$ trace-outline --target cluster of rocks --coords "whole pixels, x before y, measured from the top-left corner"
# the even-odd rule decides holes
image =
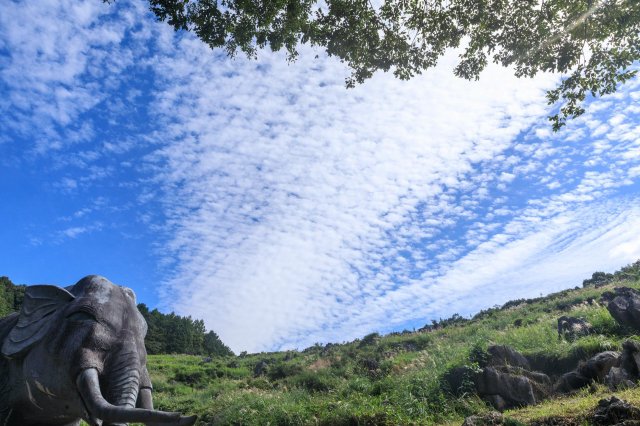
[[[640,409],[627,402],[613,396],[609,398],[601,399],[590,417],[588,424],[595,426],[636,426],[640,425]],[[500,412],[491,412],[481,415],[475,415],[466,418],[462,426],[506,426],[514,423],[507,420]],[[548,417],[534,421],[531,426],[578,426],[586,423],[584,418],[573,419],[561,417]]]
[[[536,404],[542,400],[555,395],[572,392],[590,385],[595,382],[607,384],[612,390],[636,386],[640,378],[640,343],[632,340],[628,340],[623,343],[623,352],[609,351],[602,352],[581,363],[571,371],[552,377],[542,372],[533,370],[528,359],[508,346],[494,345],[489,347],[481,369],[474,370],[469,367],[462,367],[451,371],[445,378],[450,388],[455,392],[462,390],[475,392],[499,411],[512,408]],[[640,330],[640,292],[629,288],[616,288],[614,292],[605,293],[602,300],[606,303],[609,311],[619,324],[634,330]],[[558,338],[574,339],[594,332],[593,327],[582,319],[563,316],[558,319]],[[616,424],[620,422],[608,423],[603,419],[616,417],[616,407],[628,407],[618,400],[603,400],[600,414],[596,411],[600,424]],[[491,419],[469,418],[465,421],[465,425],[484,424],[501,424],[498,416],[492,415]],[[640,419],[640,411],[634,407],[630,416],[620,414],[619,419]]]
[[[552,390],[552,383],[550,377],[543,373],[532,371],[528,361],[524,356],[508,346],[495,345],[489,348],[487,364],[475,378],[476,392],[486,399],[497,409],[501,411],[513,407],[535,404],[549,396]]]

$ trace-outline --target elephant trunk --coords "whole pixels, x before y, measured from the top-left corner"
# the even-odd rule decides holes
[[[110,367],[108,375],[106,375],[103,389],[106,388],[105,396],[107,400],[114,405],[124,407],[135,408],[138,395],[140,380],[140,370],[138,358],[136,353],[132,352],[119,355]]]
[[[76,380],[76,384],[88,411],[90,417],[95,425],[100,424],[99,420],[108,423],[123,423],[136,422],[148,424],[155,424],[173,426],[192,426],[195,422],[197,416],[183,417],[178,413],[157,411],[148,409],[133,408],[129,406],[117,406],[110,403],[104,398],[101,392],[97,369],[91,368],[81,371]]]

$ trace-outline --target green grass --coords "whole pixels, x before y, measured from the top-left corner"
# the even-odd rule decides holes
[[[535,366],[552,364],[566,372],[581,360],[603,350],[618,350],[628,334],[618,326],[605,308],[596,302],[602,293],[620,285],[640,288],[640,280],[611,283],[605,287],[568,290],[546,297],[520,303],[505,309],[492,309],[478,315],[474,320],[432,331],[397,334],[385,336],[371,335],[353,342],[324,347],[319,345],[300,351],[253,354],[235,357],[214,358],[212,362],[203,362],[199,356],[163,355],[149,356],[148,366],[154,386],[154,399],[158,409],[198,415],[200,425],[460,425],[466,416],[492,410],[472,392],[453,397],[443,384],[443,377],[450,369],[465,365],[477,369],[477,357],[491,344],[508,344],[531,358]],[[547,417],[562,416],[573,419],[583,419],[607,391],[600,386],[593,394],[586,391],[570,397],[551,400],[537,406],[508,412],[516,425]],[[569,341],[557,338],[557,318],[562,315],[583,317],[595,327],[596,334]],[[624,391],[618,395],[640,404],[640,391]],[[255,369],[259,363],[266,365],[258,375]]]
[[[506,417],[513,419],[525,424],[550,418],[561,418],[565,419],[565,424],[589,424],[588,420],[597,405],[599,400],[614,395],[631,403],[636,406],[640,406],[640,389],[629,389],[620,391],[612,392],[604,386],[599,385],[594,388],[587,388],[575,394],[566,396],[545,401],[540,404],[515,410],[511,410],[504,413]]]

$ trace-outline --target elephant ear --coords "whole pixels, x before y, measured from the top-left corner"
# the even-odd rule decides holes
[[[53,285],[36,285],[27,287],[25,291],[24,301],[19,316],[17,323],[11,330],[6,338],[2,347],[2,354],[9,357],[15,356],[26,350],[45,336],[53,324],[51,324],[51,316],[59,309],[75,298],[71,293],[64,289]]]

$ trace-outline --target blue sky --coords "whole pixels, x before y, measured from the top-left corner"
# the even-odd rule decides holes
[[[595,270],[612,271],[640,257],[640,81],[632,81],[614,95],[590,102],[587,113],[557,134],[551,133],[544,94],[560,77],[546,74],[532,79],[515,79],[508,70],[490,66],[476,83],[453,77],[456,52],[447,54],[436,69],[405,83],[383,73],[350,91],[343,86],[349,70],[320,51],[303,48],[298,62],[288,65],[283,54],[261,52],[257,60],[230,59],[152,19],[144,3],[36,0],[0,3],[0,224],[0,273],[19,283],[70,284],[93,272],[135,289],[139,300],[152,307],[200,318],[237,352],[306,347],[316,342],[346,341],[371,332],[409,329],[455,313],[467,315],[514,298],[537,296],[579,284]]]

